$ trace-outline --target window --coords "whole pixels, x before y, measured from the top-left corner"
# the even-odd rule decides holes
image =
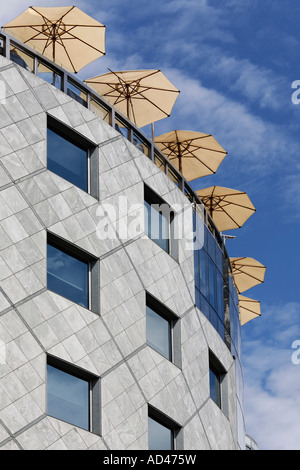
[[[38,61],[37,66],[37,75],[55,87],[61,90],[62,86],[62,76],[57,72],[53,69],[46,65],[42,62]]]
[[[178,318],[168,309],[156,299],[147,293],[146,296],[146,336],[147,344],[169,360],[174,362],[178,366],[180,366],[180,334]]]
[[[173,450],[182,446],[179,443],[179,435],[181,428],[180,426],[168,417],[154,408],[149,406],[148,423],[148,444],[149,450]]]
[[[216,357],[210,352],[209,355],[209,376],[210,396],[213,401],[217,404],[219,408],[223,409],[222,396],[223,395],[222,390],[222,383],[224,379],[226,371]]]
[[[32,56],[23,51],[12,44],[11,43],[10,50],[10,60],[21,66],[27,70],[32,72],[34,69],[34,60]]]
[[[119,119],[115,118],[115,129],[122,135],[127,139],[129,139],[129,137],[130,131],[128,126],[126,123]]]
[[[147,156],[149,156],[149,148],[145,140],[140,136],[136,133],[133,133],[133,138],[132,143],[143,153]]]
[[[90,431],[100,434],[100,419],[99,415],[100,393],[100,384],[98,378],[70,364],[53,357],[47,357],[47,414],[53,417],[64,421],[84,429]]]
[[[223,273],[223,254],[219,247],[218,242],[211,234],[199,216],[194,212],[194,231],[197,235],[194,253],[195,281],[195,295],[196,305],[207,318],[218,332],[225,342],[226,341],[225,326],[225,302],[226,282]]]
[[[97,175],[98,171],[97,164],[97,158],[95,158],[95,146],[82,136],[52,118],[48,115],[47,138],[47,168],[68,181],[86,192],[90,193],[96,197],[98,196],[97,183]]]
[[[67,298],[72,301],[94,311],[98,311],[97,304],[97,282],[99,267],[96,259],[60,238],[48,233],[47,248],[47,288],[52,291]]]
[[[79,86],[72,82],[68,80],[67,85],[67,94],[75,100],[84,106],[87,107],[87,93]]]
[[[146,306],[147,336],[147,344],[167,358],[170,361],[172,352],[171,347],[171,330],[170,321],[161,316],[161,315],[148,306]]]
[[[145,233],[165,251],[170,254],[171,248],[171,225],[173,221],[174,214],[169,205],[165,202],[149,188],[145,186],[144,194],[145,216]]]

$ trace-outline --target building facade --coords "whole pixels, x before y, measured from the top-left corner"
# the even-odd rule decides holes
[[[47,82],[47,73],[38,77],[37,56],[32,59],[32,67],[10,61],[8,39],[3,35],[3,54],[0,58],[1,105],[0,112],[0,449],[49,450],[53,449],[128,450],[156,449],[197,450],[236,450],[245,448],[242,396],[242,373],[240,363],[240,329],[235,288],[228,273],[229,263],[222,239],[214,227],[210,226],[204,208],[191,202],[190,194],[172,176],[172,168],[164,172],[165,164],[141,136],[142,150],[133,143],[134,126],[120,118],[126,137],[113,127],[96,103],[86,106],[83,90],[60,89]],[[167,208],[165,213],[154,208],[162,204]],[[30,64],[30,52],[24,61]]]

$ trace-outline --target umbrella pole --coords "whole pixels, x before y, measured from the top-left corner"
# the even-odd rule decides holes
[[[130,97],[129,86],[128,84],[124,85],[126,86],[126,94],[125,98],[126,96],[127,110],[127,116],[129,120],[130,118],[129,114],[130,112]]]
[[[55,62],[55,49],[56,33],[55,35],[56,31],[56,24],[53,24],[52,27],[52,40],[53,56],[53,62]]]
[[[179,169],[179,170],[182,175],[182,156],[181,151],[180,144],[178,141],[177,145],[178,151]]]
[[[213,217],[213,199],[214,198],[210,197],[210,207],[209,212],[212,219]]]
[[[152,138],[153,143],[154,141],[154,123],[151,124]]]

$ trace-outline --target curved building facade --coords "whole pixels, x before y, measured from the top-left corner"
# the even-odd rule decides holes
[[[240,328],[236,292],[230,274],[228,256],[222,239],[201,204],[183,179],[143,135],[130,123],[99,101],[76,81],[72,84],[62,69],[44,69],[39,77],[38,65],[44,59],[17,43],[27,66],[15,62],[10,55],[12,44],[7,36],[2,35],[2,56],[0,56],[1,113],[0,128],[0,358],[0,449],[48,450],[55,449],[131,450],[154,449],[197,450],[245,449],[245,435],[243,415]],[[47,82],[50,73],[59,83],[59,89]],[[122,127],[123,135],[114,126],[117,121]],[[134,136],[138,138],[141,147],[134,146]]]

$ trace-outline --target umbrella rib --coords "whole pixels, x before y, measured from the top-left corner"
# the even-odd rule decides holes
[[[63,45],[63,41],[61,44],[64,49],[67,56],[74,71],[76,74],[76,70],[74,65],[66,48],[64,44]]]
[[[29,8],[36,12],[36,13],[42,17],[44,21],[48,19],[41,13],[32,6],[29,7]]]
[[[221,209],[231,220],[238,228],[242,228],[241,227],[233,217],[225,210],[220,206],[219,206]],[[216,209],[212,209],[212,212],[216,211],[214,210]],[[214,218],[213,216],[213,212],[212,215],[213,219]],[[218,202],[217,204],[219,204]]]
[[[157,105],[150,100],[145,96],[138,91],[136,93],[140,95],[142,98],[143,99],[147,100],[150,103],[155,107],[161,111],[161,112],[167,116],[169,116],[168,113],[167,113]],[[109,69],[121,82],[122,80],[125,85],[126,83],[126,81],[120,77],[117,73]],[[157,72],[159,71],[156,71],[152,73],[146,76],[148,77],[147,78]],[[143,80],[143,78],[146,78],[146,77],[141,78],[140,81]],[[168,91],[167,89],[166,91]]]
[[[150,90],[161,91],[165,91],[170,92],[179,93],[179,90],[177,90],[166,88],[156,87],[152,86],[148,86],[142,85],[144,89],[143,92]],[[140,79],[140,80],[144,80],[142,79],[144,78]]]
[[[205,163],[200,159],[196,156],[194,158],[197,160],[210,171],[214,173],[216,172],[211,168],[208,166],[209,165]]]
[[[196,151],[201,149],[216,153],[220,153],[225,155],[226,157],[227,153],[226,151],[212,149],[205,147],[198,146],[194,145],[194,150],[190,149],[191,145],[192,146],[190,141],[177,142],[173,141],[174,142],[168,142],[169,146],[171,144],[175,145],[178,143],[182,145],[186,142],[190,142],[187,145],[186,149],[182,151],[189,150],[187,151],[191,154],[190,155],[184,154],[184,158],[199,158],[193,153]],[[176,155],[177,155],[176,150],[178,149],[174,146],[174,150],[167,146],[167,148],[171,151]],[[167,145],[167,144],[163,142],[158,143],[163,144]]]
[[[30,24],[31,25],[17,25],[7,26],[3,26],[7,29],[18,28],[26,28],[30,27],[31,28],[44,26],[42,24],[38,24],[34,25]]]
[[[239,263],[243,260],[245,260],[248,258],[246,257],[240,257],[242,258],[237,258],[237,260],[232,261],[232,264],[238,268],[240,269],[245,267],[256,268],[263,269],[267,269],[261,264],[254,264],[256,265],[251,264],[247,264],[247,262],[246,262],[242,264],[237,264]]]
[[[239,304],[243,309],[249,311],[249,312],[259,316],[260,314],[255,312],[252,310],[251,309],[251,308],[244,305],[241,306],[240,304]],[[252,302],[256,304],[256,301],[254,301]],[[244,300],[243,302],[245,302]],[[251,303],[250,301],[249,303]]]
[[[101,95],[104,96],[109,96],[111,93],[116,92],[118,93],[118,97],[120,94],[116,89],[115,87],[116,83],[112,84],[113,83],[99,82],[94,82],[87,80],[85,80],[85,82],[91,85],[96,84],[105,85],[111,88],[111,90],[106,92]],[[121,86],[123,86],[122,84],[121,82]]]
[[[130,96],[129,101],[131,107],[131,111],[133,116],[134,123],[136,124],[136,120],[135,116],[134,107],[132,101]],[[129,116],[128,117],[129,119]]]
[[[196,150],[200,149],[214,152],[219,153],[227,154],[227,152],[223,150],[219,150],[208,148],[209,147],[198,146],[194,145],[195,149]],[[191,145],[190,143],[189,145]],[[192,154],[192,151],[191,152]]]
[[[101,25],[99,22],[99,25],[87,25],[79,24],[81,25],[68,23],[64,25],[67,26],[74,27],[81,26],[79,27],[96,28],[101,28],[99,27],[105,28],[105,25]],[[2,26],[8,29],[15,28],[36,27],[40,27],[44,25],[40,24],[33,25],[31,24],[26,25],[22,24],[23,25],[16,25],[6,26]],[[43,16],[44,20],[47,20],[47,18]]]
[[[108,68],[108,69],[110,72],[111,73],[118,79],[119,83],[123,88],[124,92],[126,89],[125,87],[127,83],[126,80],[123,79],[121,75],[118,75],[118,73]],[[115,83],[111,83],[113,84],[103,82],[103,83],[108,84],[111,86],[116,85]],[[100,83],[102,82],[98,82],[96,83]]]
[[[65,23],[64,22],[65,26],[70,27],[68,26],[72,27],[93,28],[105,28],[105,25],[100,24],[100,23],[97,25],[91,25],[77,24]]]
[[[260,279],[254,275],[253,275],[249,273],[245,273],[245,272],[240,270],[236,268],[234,269],[235,273],[234,271],[234,276],[240,275],[244,275],[250,277],[255,280],[260,281],[258,282],[262,282],[261,279]]]
[[[216,204],[218,206],[222,209],[225,210],[226,206],[231,206],[231,205],[252,211],[256,211],[256,209],[236,202],[227,201],[224,199],[228,196],[225,194],[225,195],[219,196],[215,196],[215,200],[213,196],[212,197],[212,198]],[[240,193],[236,195],[239,196],[237,195],[247,194],[245,193]],[[221,203],[224,203],[223,207],[222,205],[221,207]],[[216,200],[217,197],[220,200]],[[236,196],[234,195],[229,195],[232,196]],[[225,200],[225,204],[224,202]]]
[[[238,203],[234,203],[228,202],[226,201],[224,208],[226,206],[234,205],[234,206],[249,210],[250,211],[254,212],[257,210],[254,208],[252,208],[248,206],[243,205]]]
[[[119,82],[122,87],[124,93],[125,99],[127,99],[126,97],[128,94],[129,89],[125,87],[128,85],[129,86],[128,82],[125,80],[119,75],[115,72],[110,69],[108,69],[112,74],[116,76]],[[141,81],[138,80],[133,81],[137,84],[135,86],[133,89],[137,87]],[[109,85],[113,87],[111,84],[107,84]],[[131,97],[131,94],[129,94],[129,97]],[[132,106],[132,103],[131,104]]]
[[[85,41],[77,37],[73,34],[68,32],[72,37],[72,38],[77,40],[90,47],[98,52],[102,53],[104,56],[104,52],[102,50],[98,49],[94,46],[93,46]],[[70,37],[69,39],[71,39]]]
[[[147,101],[152,105],[158,109],[160,111],[167,116],[169,116],[169,114],[161,108],[148,98],[140,93],[141,92],[136,92],[141,95],[141,97]]]
[[[121,103],[127,100],[125,99],[127,98],[125,98],[120,94],[116,99],[114,102],[114,105],[120,104]]]
[[[71,8],[58,19],[56,23],[60,21],[62,21],[63,18],[72,11],[75,7],[76,6],[72,6]]]
[[[42,53],[43,55],[45,51],[50,44],[51,46],[51,39],[49,35],[46,41],[46,43],[43,49]]]
[[[41,40],[45,41],[45,38],[41,37],[43,38],[35,39],[41,34],[45,34],[41,31],[36,32],[38,33],[36,35],[31,37],[28,39],[24,41],[24,45],[25,44],[29,41],[34,40]],[[37,31],[37,30],[34,29],[36,28],[31,28],[35,31]]]

